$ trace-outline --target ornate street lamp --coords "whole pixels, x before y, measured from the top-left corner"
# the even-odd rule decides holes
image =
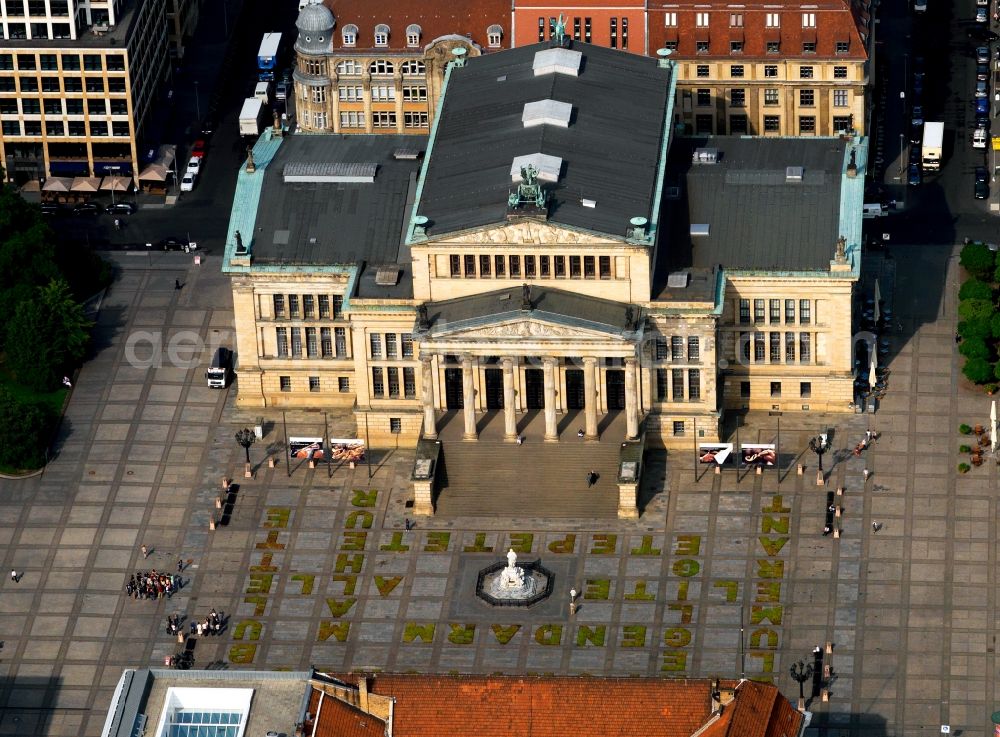
[[[813,677],[813,666],[801,660],[793,664],[790,668],[790,674],[793,680],[797,681],[799,685],[800,694],[797,707],[800,712],[805,710],[804,684]]]
[[[255,432],[248,428],[245,428],[235,433],[235,439],[238,444],[244,448],[246,454],[245,471],[245,478],[252,478],[251,465],[249,451],[250,447],[254,444],[256,437]]]
[[[829,445],[826,434],[822,434],[817,437],[810,438],[809,442],[809,446],[812,451],[817,454],[818,460],[818,471],[823,472],[822,457],[829,449]]]

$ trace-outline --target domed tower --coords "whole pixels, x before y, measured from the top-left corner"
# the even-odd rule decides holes
[[[297,113],[298,125],[304,129],[328,130],[327,99],[331,82],[327,65],[327,55],[331,48],[331,41],[336,21],[334,15],[321,0],[312,0],[300,12],[296,21],[297,35],[295,46],[297,61],[294,75],[295,95],[300,107]],[[308,88],[326,88],[315,90],[315,96]]]

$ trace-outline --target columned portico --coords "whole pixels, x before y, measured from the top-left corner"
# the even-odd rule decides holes
[[[557,360],[551,357],[545,357],[543,361],[544,393],[545,441],[558,441],[558,435],[556,411],[555,371]]]
[[[463,402],[464,428],[464,438],[468,440],[475,440],[478,436],[476,428],[475,401],[475,391],[472,356],[466,353],[462,358]]]
[[[502,360],[503,382],[503,390],[505,433],[504,438],[509,441],[517,440],[516,405],[514,378],[514,359],[507,357]]]

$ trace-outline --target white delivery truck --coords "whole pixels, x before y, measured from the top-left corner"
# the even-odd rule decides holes
[[[269,98],[271,86],[271,82],[261,81],[256,84],[255,89],[254,97],[262,101],[265,105],[269,104]]]
[[[261,133],[264,118],[266,111],[263,103],[260,99],[253,97],[245,100],[239,116],[239,127],[241,136],[251,136],[256,137]]]
[[[944,129],[944,122],[926,122],[924,126],[924,131],[921,156],[924,171],[936,171],[940,170],[943,143]]]

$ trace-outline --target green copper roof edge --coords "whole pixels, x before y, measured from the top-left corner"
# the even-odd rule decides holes
[[[453,70],[460,65],[458,61],[452,61],[447,65],[435,115],[435,119],[429,137],[423,164],[420,169],[420,175],[414,197],[413,208],[407,223],[406,240],[407,245],[413,245],[414,218],[419,214],[422,193],[426,177],[427,169],[436,139],[451,75]]]
[[[856,279],[860,276],[862,241],[862,227],[864,196],[864,187],[868,156],[868,138],[864,136],[853,137],[845,148],[842,173],[839,223],[840,231],[838,235],[846,239],[846,253],[851,265],[850,276]],[[855,154],[856,176],[852,178],[847,176],[852,150]]]
[[[670,77],[666,113],[664,117],[658,168],[648,232],[649,242],[654,245],[656,237],[659,221],[660,208],[668,154],[671,138],[672,122],[677,80],[676,67],[675,63],[669,63]]]
[[[724,306],[725,280],[724,268],[717,269],[717,276],[715,304],[711,314],[721,316]]]

